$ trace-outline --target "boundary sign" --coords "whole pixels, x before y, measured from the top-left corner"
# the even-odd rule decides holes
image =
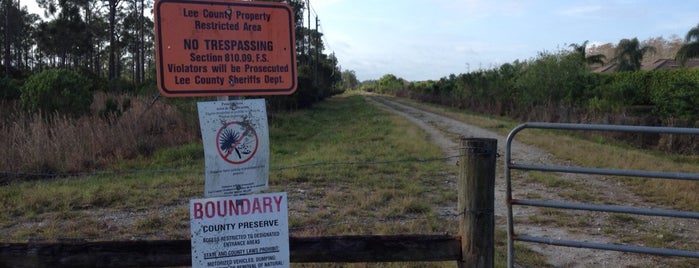
[[[289,267],[290,259],[288,225],[288,207],[287,196],[285,192],[226,197],[190,200],[190,219],[192,254],[192,267],[255,267]]]
[[[157,82],[161,94],[168,97],[195,96],[289,95],[293,93],[297,86],[296,54],[293,11],[289,5],[284,3],[261,2],[223,1],[156,0],[154,6]]]

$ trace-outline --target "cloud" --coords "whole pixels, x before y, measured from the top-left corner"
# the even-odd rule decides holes
[[[640,39],[649,37],[676,33],[682,35],[696,24],[696,14],[692,15],[697,4],[690,1],[663,3],[655,2],[615,0],[557,1],[552,0],[536,1],[504,0],[419,0],[385,1],[316,0],[311,3],[319,13],[323,29],[343,68],[354,70],[359,79],[377,79],[388,73],[410,80],[437,79],[455,73],[491,68],[517,60],[528,61],[541,52],[568,48],[567,44],[590,40],[589,46],[617,43],[619,39],[636,36]]]
[[[557,13],[562,16],[579,17],[585,17],[597,14],[604,9],[601,5],[586,5],[584,6],[578,6],[568,7],[564,9],[558,11]]]

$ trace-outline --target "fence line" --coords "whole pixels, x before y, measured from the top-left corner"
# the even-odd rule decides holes
[[[417,235],[290,237],[289,241],[291,262],[301,263],[308,262],[402,262],[425,261],[456,261],[459,267],[494,267],[494,192],[496,148],[496,139],[464,139],[462,141],[460,161],[461,171],[468,174],[460,174],[458,185],[460,194],[458,199],[459,235]],[[191,240],[166,240],[164,241],[124,241],[41,243],[10,243],[0,244],[0,267],[30,266],[35,267],[97,267],[182,266],[191,264]]]
[[[324,224],[318,224],[295,227],[289,227],[289,231],[297,231],[301,230],[317,228],[332,227],[346,225],[358,224],[379,223],[384,223],[403,222],[423,220],[438,219],[457,220],[459,216],[463,216],[463,213],[458,213],[454,215],[444,216],[439,215],[437,216],[413,217],[392,218],[378,219],[373,219],[350,221],[346,221]]]
[[[458,214],[446,215],[424,216],[408,217],[394,218],[372,219],[368,218],[355,220],[351,220],[336,222],[331,222],[293,227],[289,227],[290,233],[300,232],[305,230],[322,229],[348,225],[363,225],[375,223],[402,223],[425,220],[440,220],[446,223],[451,222],[455,225],[459,217],[463,215],[463,213],[456,213]],[[67,237],[57,237],[52,239],[34,238],[30,238],[28,242],[35,243],[40,243],[53,241],[70,242],[78,242],[83,243],[87,242],[110,241],[118,240],[116,236],[108,236],[103,235],[99,236]],[[131,239],[139,239],[149,240],[147,239],[153,235],[144,234],[140,235],[131,235]],[[438,232],[434,234],[449,233],[447,232]]]
[[[0,267],[145,267],[191,266],[191,240],[159,240],[157,241],[113,241],[91,242],[29,243],[10,243],[0,244]],[[297,263],[336,262],[401,262],[424,261],[455,261],[461,258],[460,237],[447,235],[394,235],[390,236],[337,236],[315,237],[289,237],[290,261]]]
[[[61,178],[68,178],[96,176],[119,175],[148,174],[205,174],[205,171],[189,170],[184,170],[173,168],[165,169],[140,169],[122,170],[106,171],[86,172],[64,173],[18,172],[20,171],[0,171],[0,183],[3,177],[14,178],[23,178],[30,177],[34,180]],[[302,164],[288,166],[270,167],[270,171],[274,171],[331,166],[374,165],[382,165],[402,163],[419,163],[443,161],[447,161],[461,157],[459,154],[454,156],[420,159],[422,158],[409,158],[390,160],[366,161],[327,162],[306,163]]]

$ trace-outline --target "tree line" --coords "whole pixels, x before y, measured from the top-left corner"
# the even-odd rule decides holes
[[[153,5],[152,1],[140,0],[37,0],[38,6],[43,9],[43,14],[30,14],[26,7],[20,8],[20,1],[6,0],[0,12],[5,20],[2,26],[3,34],[3,63],[5,77],[24,78],[35,72],[53,68],[58,68],[87,72],[109,81],[120,79],[130,80],[135,84],[145,81],[147,69],[154,65],[153,46],[153,20],[145,13]]]
[[[156,94],[154,43],[154,24],[151,17],[153,0],[36,0],[44,14],[30,14],[26,7],[20,7],[20,1],[4,0],[0,10],[0,15],[4,20],[0,25],[0,52],[3,70],[0,76],[0,98],[5,101],[21,100],[23,107],[35,111],[32,107],[45,110],[49,113],[62,110],[39,100],[37,96],[43,94],[65,95],[67,99],[79,96],[89,96],[91,92],[101,91],[115,93],[142,94]],[[270,97],[270,102],[275,109],[289,109],[307,107],[324,98],[340,92],[341,71],[336,56],[324,53],[323,34],[315,28],[303,26],[304,0],[288,0],[295,13],[295,25],[298,71],[298,91],[290,96]],[[63,88],[51,85],[68,85]],[[68,110],[72,107],[62,107]]]
[[[647,56],[657,53],[665,54],[668,47],[674,48],[673,58],[683,65],[690,59],[699,57],[699,26],[691,28],[682,44],[658,48],[649,42],[639,42],[638,38],[622,39],[616,46],[610,47],[613,53],[591,53],[586,41],[555,52],[541,52],[533,59],[508,63],[492,69],[452,75],[435,80],[409,82],[389,73],[377,80],[362,82],[361,89],[369,91],[398,95],[472,111],[526,121],[621,124],[661,126],[699,127],[699,68],[680,68],[650,71],[641,71],[641,64]],[[638,145],[687,152],[699,152],[699,144],[691,137],[683,139],[675,137],[660,136],[649,139],[627,135],[624,139]],[[602,65],[612,65],[616,71],[600,73],[591,70]]]

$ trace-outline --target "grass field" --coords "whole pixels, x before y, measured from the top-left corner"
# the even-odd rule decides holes
[[[450,212],[455,210],[457,197],[455,189],[457,166],[447,165],[440,149],[429,143],[424,132],[403,119],[371,106],[359,95],[346,95],[332,98],[310,110],[269,115],[271,149],[270,192],[285,191],[289,196],[290,233],[295,236],[413,234],[455,234],[457,217]],[[156,151],[151,157],[117,162],[108,170],[85,176],[0,185],[0,206],[5,212],[0,217],[3,242],[82,240],[185,239],[189,236],[188,199],[203,197],[203,150],[200,142]],[[504,233],[499,231],[499,247],[504,247]],[[452,266],[454,262],[429,264],[429,266]]]
[[[455,188],[457,167],[447,165],[441,151],[427,141],[425,133],[407,121],[369,105],[361,96],[350,94],[331,98],[310,110],[273,114],[269,118],[271,150],[270,177],[271,192],[283,191],[288,193],[291,235],[296,236],[348,235],[357,234],[454,234],[456,230],[456,217],[450,213],[455,210],[457,197]],[[188,199],[203,197],[203,150],[200,142],[156,151],[150,157],[118,161],[102,171],[76,177],[0,185],[0,206],[5,213],[0,214],[0,228],[3,242],[74,240],[188,239],[189,235]],[[577,139],[564,135],[533,131],[521,135],[524,141],[541,147],[564,159],[573,159],[590,150],[610,150],[609,155],[626,148]],[[664,169],[699,173],[696,159],[688,156],[669,156],[632,149],[633,160],[583,158],[579,164],[608,165],[625,168],[652,166]],[[632,182],[632,186],[649,199],[676,207],[697,210],[696,183],[679,186],[664,186],[649,182]],[[432,107],[436,111],[505,134],[518,123],[466,114]],[[523,265],[540,267],[546,265],[542,258],[525,248],[517,248]],[[496,236],[498,267],[505,262],[505,232],[497,229]],[[558,188],[562,182],[542,176],[532,177]],[[556,144],[571,143],[572,138],[577,145],[562,151]],[[432,266],[452,266],[453,262],[428,264]]]

